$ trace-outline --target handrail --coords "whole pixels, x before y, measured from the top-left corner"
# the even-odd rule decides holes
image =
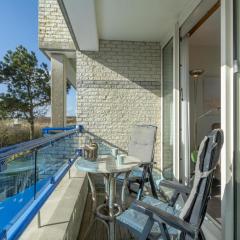
[[[56,131],[67,131],[75,129],[77,127],[74,125],[69,125],[71,126],[61,127],[47,127],[42,129],[42,134],[45,135],[43,134],[48,134],[49,132]],[[80,124],[79,128],[83,127],[81,125]]]
[[[61,133],[59,133],[45,137],[42,137],[34,140],[28,141],[22,144],[21,145],[17,144],[16,148],[10,148],[10,150],[6,151],[0,152],[0,165],[8,158],[11,156],[15,156],[14,155],[26,152],[26,151],[31,152],[50,144],[68,136],[75,134],[77,132],[83,132],[83,128],[82,126],[78,126],[71,130]]]

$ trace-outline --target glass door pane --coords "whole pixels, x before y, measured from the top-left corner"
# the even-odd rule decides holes
[[[162,147],[163,155],[162,153],[163,159],[162,158],[163,164],[162,163],[163,169],[164,177],[172,179],[173,175],[173,119],[173,39],[171,39],[166,45],[163,49],[163,66],[163,93],[163,107],[162,111],[163,115],[163,135],[162,139],[163,143]]]

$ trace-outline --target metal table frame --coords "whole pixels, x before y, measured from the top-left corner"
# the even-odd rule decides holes
[[[121,194],[121,205],[117,204],[116,201],[116,181],[117,177],[122,173],[99,173],[99,174],[103,175],[104,179],[105,187],[105,203],[100,205],[97,208],[97,195],[95,185],[93,178],[94,173],[87,173],[87,176],[89,181],[92,197],[93,204],[92,211],[92,215],[90,220],[90,224],[85,234],[84,238],[85,240],[87,236],[94,223],[98,220],[100,221],[106,226],[108,235],[108,239],[113,240],[117,239],[116,238],[115,223],[115,219],[126,207],[126,197],[125,192],[127,188],[128,177],[131,171],[128,171],[123,173],[123,182]],[[108,209],[108,215],[101,213],[102,208]],[[115,209],[117,209],[117,212],[115,212]]]

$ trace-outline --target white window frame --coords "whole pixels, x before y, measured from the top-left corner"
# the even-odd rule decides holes
[[[234,115],[234,102],[233,96],[234,91],[233,76],[234,76],[233,69],[233,0],[222,0],[221,3],[221,127],[224,132],[224,144],[221,153],[221,203],[222,233],[222,239],[234,240],[234,204],[233,200],[234,196],[233,181],[233,170],[234,148],[234,129],[233,125]],[[192,23],[195,19],[191,19]],[[207,5],[204,5],[205,10]],[[185,167],[186,171],[188,169]]]
[[[224,142],[221,154],[221,195],[222,203],[221,201],[222,225],[222,233],[223,239],[227,239],[231,240],[234,239],[234,204],[233,200],[234,196],[233,181],[233,170],[234,148],[234,128],[233,124],[234,116],[234,98],[233,100],[234,92],[234,87],[233,80],[234,82],[233,61],[233,0],[222,0],[221,3],[221,127],[224,132]]]
[[[163,107],[163,51],[164,49],[171,39],[173,39],[173,45],[174,43],[174,37],[171,35],[168,36],[170,37],[165,39],[167,39],[164,43],[161,48],[161,114],[162,118],[161,125],[161,166],[160,164],[161,170],[164,170],[163,161],[164,161],[163,156],[163,127],[164,129],[163,122],[163,114],[164,116]],[[173,48],[173,58],[175,54],[174,49]],[[173,72],[174,70],[174,63],[173,65]],[[174,105],[173,106],[173,113],[174,111]],[[175,145],[173,142],[173,146]],[[173,161],[173,165],[174,167],[174,163]],[[173,173],[174,175],[174,171],[173,169]],[[173,75],[174,77],[174,72]],[[173,124],[174,126],[174,121]],[[174,140],[174,135],[173,138]],[[173,103],[174,104],[174,100]],[[174,59],[173,60],[174,62]]]

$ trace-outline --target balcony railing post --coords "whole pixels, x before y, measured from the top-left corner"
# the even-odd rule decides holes
[[[41,218],[40,209],[37,215],[38,223],[38,228],[41,228]]]
[[[71,166],[68,171],[69,180],[71,177]],[[68,162],[69,165],[71,165],[71,159],[69,159]]]
[[[34,201],[36,199],[37,191],[37,150],[34,150]]]
[[[82,133],[83,133],[84,129],[83,125],[79,125],[78,128],[79,128],[79,132]]]

